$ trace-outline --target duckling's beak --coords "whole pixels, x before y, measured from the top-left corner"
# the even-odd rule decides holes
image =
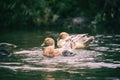
[[[44,41],[41,45],[42,47],[46,45],[45,44]]]

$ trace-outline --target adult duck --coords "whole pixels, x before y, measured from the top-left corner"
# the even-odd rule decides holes
[[[73,35],[69,35],[69,34],[65,32],[61,32],[59,36],[58,43],[57,41],[57,45],[59,48],[66,47],[71,47],[73,49],[82,49],[87,47],[94,39],[94,37],[92,36],[88,37],[87,34],[81,34]]]
[[[41,45],[43,48],[44,46],[43,50],[43,54],[44,56],[52,58],[53,57],[61,55],[65,56],[69,56],[67,55],[72,56],[74,55],[73,52],[70,51],[62,48],[59,48],[55,49],[55,43],[54,39],[48,37],[47,39],[46,37],[44,41]]]

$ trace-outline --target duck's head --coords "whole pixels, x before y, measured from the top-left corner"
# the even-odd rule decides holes
[[[54,46],[55,42],[54,39],[47,37],[49,38],[45,38],[43,44],[42,42],[41,46]]]
[[[65,39],[69,37],[69,34],[65,32],[61,32],[59,36],[60,39]]]

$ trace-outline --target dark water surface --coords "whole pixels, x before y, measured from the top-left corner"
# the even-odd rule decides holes
[[[0,36],[0,42],[7,42],[12,43],[17,45],[18,47],[13,54],[13,56],[1,61],[0,64],[0,80],[120,80],[120,35],[108,35],[98,34],[94,35],[95,37],[95,41],[89,45],[89,47],[83,50],[75,50],[76,55],[72,57],[66,57],[60,56],[52,58],[47,58],[43,56],[42,55],[42,50],[40,46],[45,37],[52,37],[56,40],[59,34],[60,33],[54,32],[48,32],[50,31],[43,32],[39,31],[33,32],[29,32],[23,31],[25,32],[19,32],[1,33]]]

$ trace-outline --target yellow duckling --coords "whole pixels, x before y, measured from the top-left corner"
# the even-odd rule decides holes
[[[61,32],[59,36],[59,38],[57,44],[58,47],[61,48],[72,47],[70,46],[71,44],[70,37],[68,33],[64,32]]]
[[[59,36],[59,41],[58,39],[57,46],[60,48],[64,47],[68,47],[68,46],[72,48],[73,49],[81,49],[87,47],[90,43],[91,42],[95,39],[94,38],[93,36],[89,37],[88,38],[87,34],[83,34],[71,35],[71,37],[68,33],[64,32],[61,32]]]
[[[73,53],[71,49],[59,48],[55,49],[55,43],[54,39],[50,38],[45,38],[44,42],[40,45],[45,47],[43,50],[43,55],[47,57],[53,57],[61,55],[66,56],[73,56],[77,54],[75,53]]]
[[[44,42],[40,45],[45,47],[43,50],[43,55],[47,57],[52,57],[61,55],[62,53],[59,49],[55,49],[55,41],[51,38],[45,38]]]

